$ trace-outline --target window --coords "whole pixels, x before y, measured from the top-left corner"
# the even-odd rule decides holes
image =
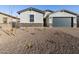
[[[3,19],[3,23],[7,23],[7,18],[5,16]]]
[[[34,22],[34,15],[30,15],[30,22]]]

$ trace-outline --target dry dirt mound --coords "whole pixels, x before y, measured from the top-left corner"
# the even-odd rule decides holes
[[[25,29],[17,29],[16,36],[14,38],[12,37],[13,38],[12,41],[10,41],[6,43],[0,47],[0,53],[24,53],[22,54],[29,53],[43,53],[41,54],[46,53],[52,54],[55,53],[79,53],[79,38],[73,37],[75,36],[70,35],[58,30],[56,30],[52,28],[27,28]]]

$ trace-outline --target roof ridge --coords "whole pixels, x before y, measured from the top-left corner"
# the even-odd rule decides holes
[[[0,12],[0,14],[2,14],[10,17],[20,19],[17,17],[6,13]]]
[[[47,9],[43,11],[45,11],[53,12],[55,11],[49,10],[51,9]]]
[[[24,9],[17,12],[19,14],[22,12],[29,10],[33,10],[44,14],[45,13],[41,10],[33,7],[29,7],[29,8]]]

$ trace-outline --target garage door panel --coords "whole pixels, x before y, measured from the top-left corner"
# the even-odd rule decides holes
[[[63,17],[65,18],[61,17],[62,18],[58,17],[54,17],[56,18],[53,18],[53,26],[56,27],[71,27],[71,18],[69,18]]]

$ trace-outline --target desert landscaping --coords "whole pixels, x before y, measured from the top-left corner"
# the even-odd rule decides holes
[[[74,54],[79,53],[79,38],[78,36],[79,32],[79,28],[55,28],[51,27],[53,28],[43,27],[28,27],[24,28],[17,28],[13,30],[11,29],[4,29],[0,28],[0,53],[3,54]]]

